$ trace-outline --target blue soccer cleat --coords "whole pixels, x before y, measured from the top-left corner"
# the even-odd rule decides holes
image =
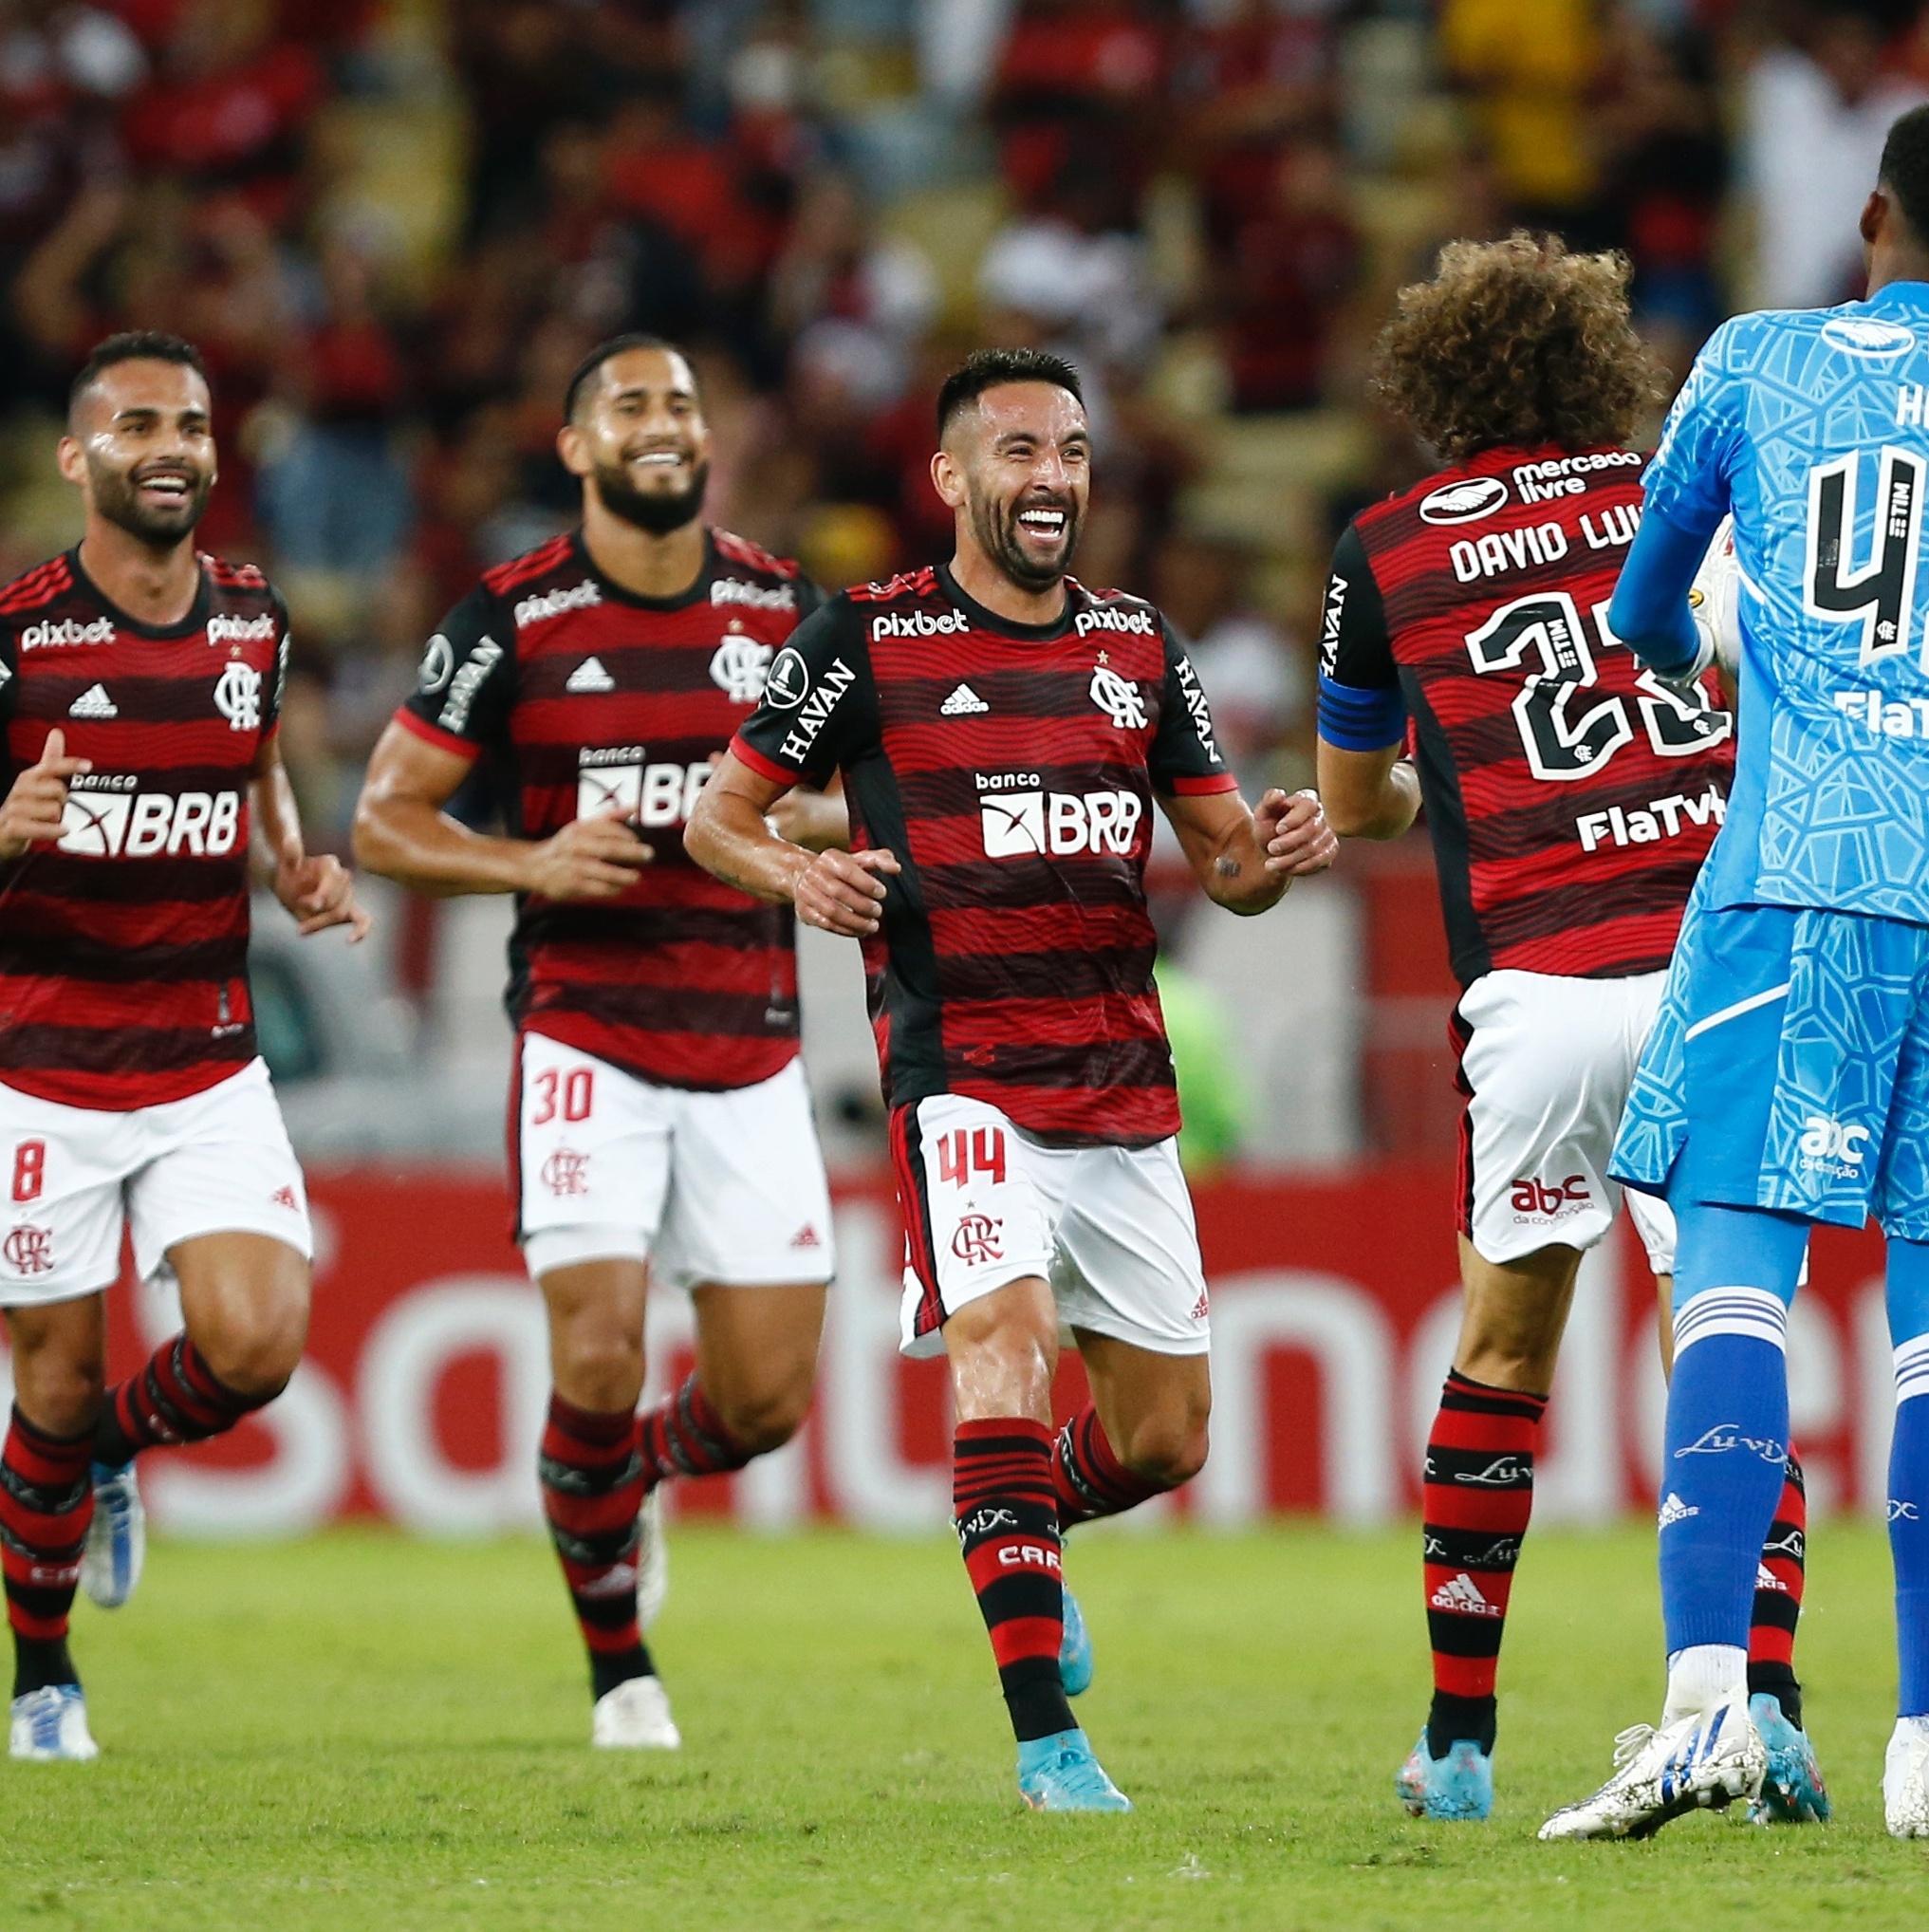
[[[13,1759],[41,1762],[87,1762],[98,1757],[98,1749],[89,1732],[83,1694],[77,1684],[45,1686],[11,1700],[9,1755]]]
[[[1130,1800],[1116,1788],[1097,1761],[1083,1729],[1074,1729],[1018,1744],[1018,1777],[1020,1793],[1027,1806],[1033,1811],[1125,1812],[1133,1809]]]
[[[122,1606],[132,1594],[142,1573],[145,1550],[145,1517],[132,1460],[117,1468],[95,1463],[91,1471],[95,1509],[84,1542],[80,1583],[87,1595],[99,1607],[110,1609]]]
[[[1064,1624],[1059,1663],[1062,1686],[1067,1698],[1077,1698],[1089,1688],[1094,1677],[1093,1648],[1088,1629],[1076,1598],[1068,1588],[1063,1590]]]
[[[1481,1822],[1490,1816],[1494,1797],[1492,1757],[1475,1740],[1455,1740],[1445,1756],[1436,1759],[1430,1756],[1428,1734],[1424,1727],[1415,1747],[1397,1776],[1397,1792],[1405,1810],[1414,1817],[1442,1822]]]
[[[1758,1797],[1750,1809],[1750,1821],[1763,1825],[1827,1822],[1833,1810],[1809,1738],[1784,1715],[1778,1699],[1771,1693],[1758,1693],[1750,1699],[1750,1715],[1768,1753],[1768,1766]]]

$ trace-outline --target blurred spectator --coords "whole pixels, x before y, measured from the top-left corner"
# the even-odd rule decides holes
[[[1225,269],[1225,349],[1235,410],[1255,411],[1305,408],[1321,400],[1330,331],[1345,301],[1353,293],[1362,262],[1359,239],[1352,223],[1341,157],[1327,142],[1308,138],[1289,143],[1273,164],[1273,183],[1268,204],[1236,230]]]
[[[1813,307],[1860,296],[1864,283],[1856,219],[1871,186],[1887,127],[1900,113],[1926,97],[1922,84],[1883,65],[1891,19],[1870,0],[1805,0],[1789,13],[1789,44],[1769,50],[1752,69],[1744,87],[1744,136],[1749,191],[1755,230],[1755,302],[1770,307]]]

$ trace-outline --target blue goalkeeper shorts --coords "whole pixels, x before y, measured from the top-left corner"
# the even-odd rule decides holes
[[[1929,926],[1826,909],[1771,906],[1707,907],[1697,887],[1678,942],[1659,1016],[1642,1055],[1608,1169],[1624,1185],[1684,1201],[1774,1209],[1822,1222],[1859,1228],[1872,1212],[1888,1235],[1929,1241]]]

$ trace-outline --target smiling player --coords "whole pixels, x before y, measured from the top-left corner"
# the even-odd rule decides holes
[[[17,1659],[9,1747],[15,1758],[80,1760],[96,1756],[66,1630],[78,1581],[105,1607],[124,1603],[140,1571],[143,1530],[132,1459],[142,1448],[214,1437],[274,1398],[295,1369],[306,1332],[311,1246],[304,1185],[256,1047],[247,969],[250,864],[308,934],[344,923],[359,939],[368,925],[336,860],[307,857],[276,740],[287,641],[285,608],[258,571],[195,553],[193,537],[217,476],[206,369],[191,344],[143,332],[109,338],[77,376],[58,463],[85,506],[80,545],[0,589],[0,708],[9,787],[0,812],[0,1291],[12,1347],[15,1406],[0,1461],[0,1563]],[[142,1278],[177,1286],[185,1328],[103,1399],[104,1290],[118,1275],[124,1225]]]
[[[582,527],[489,572],[428,643],[417,689],[377,745],[356,818],[362,863],[425,894],[514,893],[510,1007],[518,1028],[510,1152],[524,1255],[548,1310],[554,1390],[540,1461],[546,1513],[591,1661],[593,1743],[602,1748],[674,1748],[681,1741],[642,1635],[663,1588],[658,1485],[668,1477],[730,1472],[789,1440],[807,1411],[831,1260],[829,1200],[801,1064],[792,919],[717,882],[684,856],[682,827],[715,758],[757,701],[774,652],[821,598],[796,567],[700,521],[711,439],[689,363],[670,344],[633,334],[603,344],[570,381],[557,447],[583,488]],[[697,1368],[669,1400],[639,1419],[647,1279],[690,1290],[696,1316]],[[481,756],[492,758],[509,803],[509,837],[480,836],[441,810]],[[799,801],[798,835],[812,831],[818,800]],[[822,811],[824,837],[842,834],[842,811]]]
[[[1239,913],[1264,912],[1297,875],[1329,865],[1335,845],[1314,799],[1271,791],[1250,811],[1218,752],[1207,702],[1182,645],[1154,608],[1133,597],[1088,590],[1067,575],[1088,500],[1090,444],[1077,373],[1061,359],[1029,350],[975,354],[942,387],[932,476],[956,525],[953,563],[846,592],[803,627],[772,665],[763,702],[697,804],[687,845],[717,875],[827,931],[866,939],[900,1197],[908,1233],[904,1348],[948,1355],[955,1410],[955,1527],[990,1635],[1016,1739],[1021,1794],[1036,1810],[1129,1810],[1097,1762],[1066,1700],[1089,1676],[1061,1579],[1061,1534],[1071,1523],[1118,1513],[1190,1478],[1206,1458],[1208,1310],[1190,1200],[1178,1163],[1175,1074],[1151,973],[1156,946],[1142,882],[1156,797],[1208,896]],[[800,780],[820,782],[842,770],[856,850],[813,855],[775,835],[765,818]],[[1054,1438],[1049,1399],[1064,1322],[1082,1352],[1094,1399]]]

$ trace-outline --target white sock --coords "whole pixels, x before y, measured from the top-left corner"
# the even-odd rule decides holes
[[[1670,1656],[1667,1691],[1662,1718],[1662,1729],[1680,1719],[1709,1711],[1729,1700],[1747,1705],[1747,1649],[1741,1645],[1704,1644],[1689,1646]]]

